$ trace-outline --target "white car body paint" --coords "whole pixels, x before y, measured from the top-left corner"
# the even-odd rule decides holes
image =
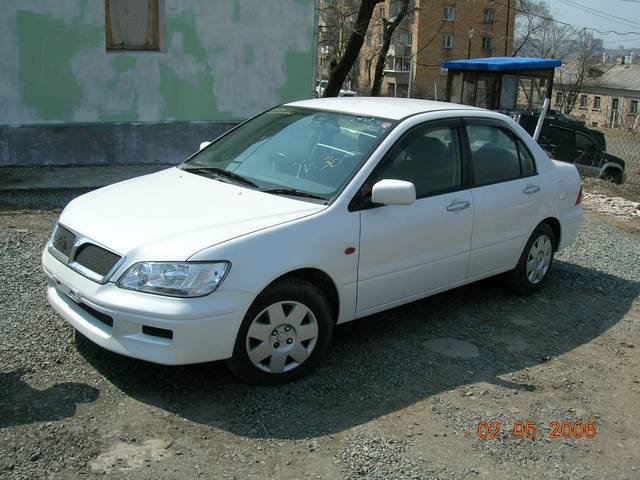
[[[292,271],[311,267],[329,275],[338,293],[339,309],[336,321],[342,323],[513,269],[534,227],[549,217],[558,220],[561,230],[559,248],[565,248],[576,236],[583,210],[575,204],[581,183],[575,166],[551,160],[521,127],[505,115],[459,105],[416,100],[349,97],[295,102],[295,106],[383,117],[400,121],[367,160],[335,200],[327,206],[302,199],[279,196],[190,174],[175,168],[116,184],[79,197],[70,203],[60,216],[60,224],[97,242],[127,258],[104,285],[81,276],[53,257],[47,248],[43,254],[43,266],[49,282],[48,301],[72,326],[96,343],[118,353],[163,364],[185,364],[230,358],[238,330],[251,303],[271,282]],[[532,177],[423,198],[410,205],[385,206],[361,211],[349,211],[349,204],[377,164],[407,130],[424,122],[461,117],[497,119],[518,135],[534,155],[538,174]],[[176,298],[125,290],[115,284],[129,266],[141,261],[187,261],[229,261],[232,267],[218,290],[201,298]],[[77,305],[78,301],[113,318],[113,327],[107,327]],[[142,333],[142,325],[173,330],[173,340],[163,339]],[[457,202],[469,202],[469,208],[449,212],[446,207]],[[541,189],[531,195],[522,192],[532,183]],[[344,251],[354,246],[353,255]]]

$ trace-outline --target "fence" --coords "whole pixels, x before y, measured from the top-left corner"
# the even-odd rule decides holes
[[[607,152],[624,160],[626,164],[627,183],[640,187],[640,130],[636,131],[618,128],[614,129],[598,129],[605,135],[607,146]]]

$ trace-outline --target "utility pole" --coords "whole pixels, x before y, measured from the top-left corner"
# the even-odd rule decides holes
[[[509,27],[511,15],[511,0],[507,0],[507,15],[506,28],[505,41],[504,56],[509,56]]]

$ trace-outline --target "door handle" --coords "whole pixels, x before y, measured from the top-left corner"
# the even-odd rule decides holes
[[[534,194],[540,191],[540,187],[541,186],[528,184],[523,191],[524,194],[529,194],[527,195]]]
[[[470,202],[468,201],[463,201],[458,200],[454,201],[448,206],[446,208],[447,211],[452,212],[460,211],[466,209],[470,207]]]

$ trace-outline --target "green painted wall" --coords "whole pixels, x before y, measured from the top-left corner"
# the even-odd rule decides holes
[[[107,52],[105,48],[105,26],[103,0],[40,0],[26,4],[18,0],[2,0],[4,6],[0,10],[0,53],[5,63],[0,71],[0,124],[14,124],[210,120],[231,121],[245,118],[280,103],[309,97],[312,91],[314,42],[313,31],[315,0],[166,0],[161,3],[161,50],[157,52]]]

